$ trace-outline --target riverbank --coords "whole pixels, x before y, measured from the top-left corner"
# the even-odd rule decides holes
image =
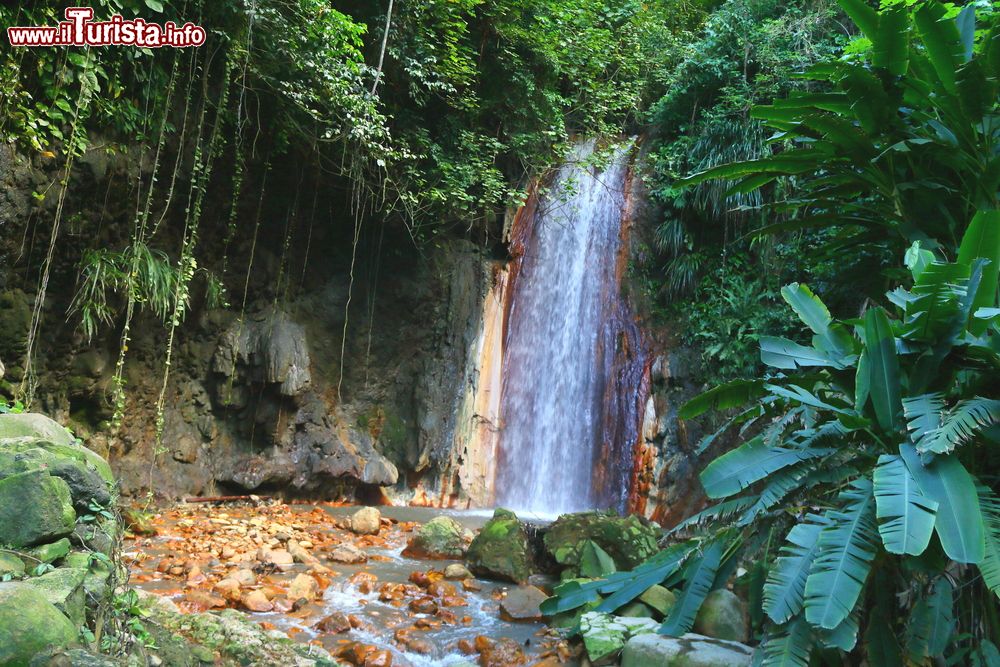
[[[525,587],[476,578],[461,562],[473,531],[481,528],[490,515],[415,508],[365,508],[329,505],[288,505],[274,500],[183,504],[152,514],[142,528],[149,533],[126,540],[124,557],[131,562],[131,584],[170,601],[186,614],[231,608],[242,610],[268,630],[279,630],[301,644],[318,646],[352,664],[390,664],[416,667],[467,664],[469,659],[491,665],[529,664],[553,657],[569,660],[573,655],[567,642],[542,624],[539,610],[524,610]],[[457,558],[429,558],[447,553],[411,554],[423,527],[433,521],[459,526]]]

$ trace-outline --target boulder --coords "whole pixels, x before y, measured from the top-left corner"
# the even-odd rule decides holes
[[[119,526],[116,521],[103,519],[95,523],[81,523],[76,526],[70,538],[71,542],[88,549],[110,555],[119,536]]]
[[[454,519],[444,516],[439,516],[420,526],[416,534],[409,542],[403,554],[412,557],[438,559],[460,559],[465,555],[468,544],[466,530]]]
[[[84,582],[88,573],[88,569],[63,567],[54,570],[40,576],[27,579],[23,582],[31,586],[43,595],[45,599],[56,607],[78,627],[82,626],[85,621],[85,595]]]
[[[94,600],[102,598],[113,573],[111,565],[94,557],[93,553],[88,551],[72,551],[65,557],[62,566],[68,568],[79,568],[87,571],[87,575],[84,581],[84,590],[88,599]]]
[[[515,587],[508,591],[506,597],[500,602],[501,615],[505,620],[518,622],[522,621],[531,622],[542,620],[542,614],[539,608],[541,603],[548,597],[542,590],[534,586],[527,585]]]
[[[70,551],[70,542],[68,538],[63,538],[55,542],[38,546],[31,549],[26,552],[27,557],[27,564],[32,567],[40,563],[52,563],[66,557]]]
[[[749,646],[734,642],[715,639],[696,634],[686,634],[679,638],[670,638],[655,634],[642,634],[628,640],[622,652],[621,667],[750,667],[753,651]]]
[[[587,512],[562,515],[545,531],[544,540],[545,548],[559,564],[578,573],[584,556],[596,558],[596,565],[606,568],[606,564],[600,564],[600,552],[596,552],[587,542],[592,542],[613,559],[615,565],[621,570],[633,568],[659,551],[658,542],[661,530],[634,515],[624,518],[610,512]]]
[[[589,612],[582,615],[580,622],[580,630],[587,656],[594,666],[613,664],[622,650],[627,640],[627,627],[617,622],[615,618],[607,614],[593,612]]]
[[[353,514],[350,518],[350,528],[352,532],[364,535],[372,535],[379,533],[381,526],[381,513],[376,507],[363,507]]]
[[[676,595],[668,589],[660,585],[653,585],[640,596],[639,600],[664,616],[668,615],[676,600]]]
[[[73,533],[76,517],[72,504],[69,487],[63,480],[40,470],[36,470],[12,475],[0,480],[0,543],[16,548],[52,542]]]
[[[695,632],[713,638],[738,642],[746,642],[749,634],[749,621],[746,605],[738,596],[726,589],[720,589],[711,592],[706,598],[697,615],[693,628]]]
[[[0,583],[0,665],[27,665],[37,655],[53,649],[68,647],[77,641],[78,633],[77,627],[36,588],[21,582]]]
[[[471,571],[477,575],[520,583],[525,583],[534,572],[534,564],[527,532],[514,513],[504,509],[497,509],[492,518],[485,525],[469,546],[466,556],[467,565]]]
[[[293,600],[305,599],[309,601],[315,600],[320,595],[319,584],[315,578],[307,574],[298,574],[288,587],[288,597]]]
[[[0,551],[0,579],[6,575],[10,575],[14,577],[19,577],[23,575],[25,571],[25,566],[22,560],[14,554]]]
[[[83,512],[92,501],[107,506],[111,500],[110,490],[114,484],[114,478],[109,465],[101,456],[81,444],[64,428],[47,417],[36,413],[0,415],[0,478],[21,472],[33,470],[44,470],[63,480],[69,485],[75,508]]]

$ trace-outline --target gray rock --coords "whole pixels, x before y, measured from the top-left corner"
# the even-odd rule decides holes
[[[740,643],[714,639],[696,634],[686,634],[679,638],[670,638],[655,634],[642,634],[633,637],[627,641],[621,655],[621,667],[750,667],[754,649]]]
[[[539,608],[541,604],[548,596],[539,588],[529,585],[511,588],[500,604],[503,619],[514,621],[538,621],[542,619],[542,614]]]
[[[280,385],[279,390],[284,396],[298,396],[311,384],[309,351],[304,327],[290,319],[286,313],[279,311],[266,312],[261,320],[236,320],[223,335],[213,358],[212,370],[232,380],[240,371],[246,373],[251,381]],[[230,403],[229,396],[216,396],[222,404]],[[233,383],[220,383],[221,389]]]
[[[731,591],[724,589],[720,589],[711,592],[706,598],[698,613],[693,627],[694,631],[700,634],[719,639],[741,642],[747,641],[749,633],[749,621],[745,603]]]

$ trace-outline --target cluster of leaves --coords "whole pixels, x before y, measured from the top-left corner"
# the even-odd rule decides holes
[[[437,233],[443,221],[465,224],[492,216],[498,207],[516,200],[518,180],[546,169],[558,157],[571,133],[614,134],[635,120],[661,55],[653,49],[670,26],[692,15],[686,3],[669,1],[648,5],[632,0],[462,0],[402,4],[393,20],[381,96],[391,120],[391,132],[407,154],[399,173],[389,173],[411,218],[433,222],[436,228],[417,231]]]
[[[770,253],[762,254],[762,261],[771,266],[782,267],[780,271],[761,273],[756,264],[743,253],[734,253],[723,258],[701,278],[684,307],[684,326],[690,333],[689,339],[699,350],[702,362],[701,380],[710,386],[735,378],[752,377],[762,370],[758,352],[758,337],[766,334],[793,336],[798,335],[788,320],[780,294],[781,279],[801,274],[803,262],[799,260],[809,247],[806,243],[783,243],[775,246]]]
[[[784,187],[767,210],[775,214],[765,232],[772,233],[814,227],[836,229],[826,251],[844,255],[852,253],[870,260],[849,276],[854,287],[875,296],[900,275],[882,272],[880,265],[887,255],[896,256],[915,240],[950,257],[974,211],[997,207],[1000,176],[1000,118],[997,111],[1000,87],[1000,35],[994,26],[997,16],[991,5],[981,9],[979,18],[984,27],[977,28],[974,4],[962,10],[937,2],[919,2],[913,8],[894,2],[880,14],[860,0],[842,0],[840,4],[860,28],[865,37],[850,47],[843,58],[823,62],[807,69],[799,78],[812,83],[813,90],[795,92],[769,105],[756,106],[750,114],[776,131],[770,141],[786,149],[755,160],[738,160],[702,171],[682,183],[699,186],[708,182],[729,183],[726,196],[742,197],[790,178],[795,187]]]
[[[667,297],[689,294],[701,277],[714,269],[717,256],[736,252],[754,258],[754,251],[739,239],[761,223],[760,209],[775,193],[762,190],[732,193],[727,182],[715,180],[685,186],[678,183],[682,176],[719,165],[761,157],[768,153],[767,136],[761,122],[748,116],[751,107],[801,86],[792,73],[831,55],[837,44],[832,2],[808,3],[754,2],[735,0],[723,4],[708,18],[701,34],[684,46],[681,59],[670,71],[665,93],[653,107],[650,118],[660,130],[650,156],[653,194],[663,206],[664,216],[656,235],[656,244],[665,261],[663,291]]]
[[[880,15],[855,0],[841,1],[871,41],[860,61],[852,57],[813,67],[812,77],[824,72],[832,91],[795,94],[759,111],[793,147],[775,156],[709,171],[713,179],[741,179],[731,190],[746,192],[784,177],[794,178],[787,202],[800,219],[790,224],[825,228],[843,253],[841,230],[861,227],[859,246],[902,251],[900,241],[909,242],[903,270],[886,271],[886,307],[870,304],[862,318],[837,321],[809,288],[794,282],[780,292],[807,328],[812,344],[777,336],[759,336],[763,378],[726,383],[687,403],[679,416],[691,419],[713,409],[729,410],[730,420],[699,445],[702,452],[726,429],[738,429],[746,443],[714,460],[700,475],[707,495],[718,502],[675,529],[696,533],[632,571],[593,582],[564,584],[546,606],[565,611],[590,603],[612,612],[656,582],[681,589],[678,600],[660,629],[672,636],[688,631],[708,591],[726,584],[740,563],[748,567],[747,584],[762,665],[806,665],[828,651],[834,660],[890,665],[938,663],[984,665],[1000,661],[997,597],[1000,593],[1000,504],[995,490],[1000,479],[1000,401],[996,400],[1000,311],[996,294],[1000,269],[1000,214],[995,203],[997,71],[992,63],[998,30],[977,31],[971,10],[956,12],[931,0],[909,8],[896,4]],[[875,84],[898,90],[892,105],[883,105]],[[974,91],[958,82],[975,76],[984,90]],[[869,85],[863,96],[848,81]]]
[[[681,588],[678,600],[659,631],[672,636],[689,631],[708,592],[725,584],[740,562],[751,563],[750,596],[763,630],[762,656],[764,665],[807,665],[814,651],[830,650],[867,655],[870,664],[903,665],[903,655],[916,664],[944,656],[969,662],[993,655],[1000,633],[994,622],[1000,582],[1000,500],[993,491],[1000,468],[992,451],[1000,442],[1000,401],[993,399],[1000,335],[997,281],[1000,270],[1000,211],[978,214],[967,232],[957,262],[938,261],[930,251],[916,247],[906,256],[914,286],[891,292],[892,312],[873,306],[861,320],[836,321],[808,287],[793,282],[781,294],[812,334],[811,346],[776,337],[761,337],[761,358],[771,371],[761,379],[730,382],[699,396],[682,408],[681,417],[692,418],[710,410],[752,405],[734,415],[725,426],[759,434],[704,468],[700,478],[708,496],[719,502],[674,529],[703,528],[699,536],[676,544],[634,570],[591,583],[573,582],[560,586],[546,608],[554,613],[598,602],[597,610],[615,611],[657,582]],[[770,535],[786,535],[776,558],[770,551]],[[706,448],[718,433],[707,437],[700,447]]]

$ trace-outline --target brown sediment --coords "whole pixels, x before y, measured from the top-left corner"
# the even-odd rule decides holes
[[[594,468],[594,482],[598,500],[604,505],[628,512],[636,511],[640,483],[642,479],[640,464],[649,455],[644,453],[643,423],[645,408],[650,391],[650,373],[652,362],[649,343],[623,290],[623,283],[630,259],[630,238],[635,219],[636,204],[633,194],[634,167],[627,170],[623,185],[624,199],[619,236],[620,241],[616,263],[614,293],[608,295],[611,305],[609,325],[605,332],[605,350],[610,356],[604,400],[604,414],[600,453]]]

